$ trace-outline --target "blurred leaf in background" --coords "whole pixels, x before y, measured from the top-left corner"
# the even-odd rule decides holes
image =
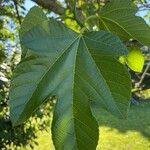
[[[142,72],[143,66],[144,68],[144,63],[145,59],[141,51],[141,49],[137,48],[130,48],[129,51],[129,53],[126,57],[126,62],[130,69],[131,68],[133,71],[138,72]]]

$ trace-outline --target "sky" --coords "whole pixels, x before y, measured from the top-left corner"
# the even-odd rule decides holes
[[[28,10],[26,11],[31,10],[29,9],[36,5],[35,3],[30,0],[26,0],[25,3],[25,8]]]
[[[35,3],[30,0],[25,0],[25,6],[27,10],[28,10],[37,4],[35,4]],[[63,2],[65,0],[60,0],[58,1]]]

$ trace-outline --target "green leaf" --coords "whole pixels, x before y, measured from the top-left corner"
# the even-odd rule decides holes
[[[143,68],[144,64],[144,57],[140,49],[138,48],[133,48],[131,49],[130,49],[129,53],[126,57],[126,62],[127,64],[130,68],[131,69],[136,72],[141,72]]]
[[[0,109],[1,109],[1,102],[3,99],[3,98],[0,94]],[[0,110],[0,111],[1,111],[1,110]]]
[[[3,98],[2,97],[0,94],[0,102],[1,102]]]
[[[119,57],[119,62],[123,64],[126,64],[126,56],[123,55]]]
[[[128,55],[123,55],[119,57],[119,62],[123,64],[127,64],[130,69],[136,72],[142,72],[144,65],[145,59],[142,53],[141,49],[137,48],[139,47],[134,47],[133,49],[133,47],[129,49],[129,51]]]
[[[131,1],[132,0],[113,0],[105,6],[102,10],[99,16],[100,24],[99,28],[102,30],[107,30],[105,31],[111,32],[119,36],[121,39],[126,40],[132,39],[136,40],[145,45],[146,45],[150,46],[150,29],[149,27],[141,17],[135,16],[135,13],[136,15],[138,9],[135,7]]]
[[[1,52],[0,50],[0,63],[1,63],[6,59],[6,55],[4,50],[1,45],[0,43]]]
[[[21,28],[19,32],[19,34],[20,40],[23,36],[23,35],[33,27],[37,25],[41,25],[40,24],[44,22],[42,21],[47,21],[47,17],[46,16],[40,8],[36,6],[32,7],[26,16],[22,24],[21,23]],[[26,48],[22,46],[22,58],[24,58],[27,54],[28,49],[26,49]]]
[[[98,125],[92,114],[90,107],[90,101],[98,104],[105,109],[118,116],[123,117],[126,115],[126,111],[129,105],[131,86],[131,81],[127,69],[114,58],[127,52],[127,50],[118,38],[109,33],[103,32],[92,32],[83,34],[79,34],[67,28],[61,23],[51,19],[49,22],[45,22],[40,26],[34,27],[21,38],[21,43],[27,48],[31,50],[30,52],[34,54],[22,60],[15,70],[11,85],[10,94],[10,99],[9,103],[10,107],[10,113],[11,119],[14,125],[17,125],[27,120],[34,111],[50,96],[55,95],[57,96],[57,100],[54,112],[52,127],[52,135],[55,147],[58,150],[66,149],[64,150],[76,149],[80,150],[87,149],[96,149],[98,138]]]

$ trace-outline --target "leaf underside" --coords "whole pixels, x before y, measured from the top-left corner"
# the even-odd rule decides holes
[[[81,34],[79,34],[67,28],[61,23],[52,19],[49,21],[45,21],[40,24],[40,26],[36,26],[32,28],[21,37],[21,44],[30,51],[30,55],[24,58],[17,67],[14,73],[11,85],[10,94],[10,100],[9,102],[11,119],[14,125],[20,124],[27,120],[34,111],[49,97],[53,95],[57,95],[57,102],[55,107],[52,125],[52,135],[54,144],[57,150],[65,149],[66,150],[92,150],[96,149],[98,138],[98,125],[91,112],[90,103],[95,103],[113,114],[122,118],[126,116],[126,111],[128,107],[131,93],[131,84],[130,77],[126,68],[117,61],[116,57],[127,53],[126,49],[119,39],[115,36],[106,32],[92,32]]]

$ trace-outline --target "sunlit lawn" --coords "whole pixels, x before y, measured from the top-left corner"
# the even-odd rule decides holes
[[[99,116],[100,128],[100,140],[97,149],[104,150],[150,150],[150,102],[143,102],[139,104],[141,105],[136,106],[132,106],[130,109],[129,115],[127,119],[128,120],[120,120],[107,113],[103,111],[102,112],[102,116],[103,117]]]
[[[150,150],[150,104],[149,100],[146,102],[140,102],[140,104],[136,106],[131,106],[128,117],[126,120],[122,120],[118,119],[106,112],[102,110],[101,111],[101,116],[98,116],[99,120],[100,128],[100,132],[99,143],[97,149],[98,150],[146,150]],[[53,146],[52,141],[50,138],[50,134],[46,132],[39,133],[39,137],[37,141],[39,142],[39,145],[34,147],[35,150],[54,150]],[[96,111],[100,111],[98,110],[96,109]],[[27,150],[29,149],[28,147]]]

